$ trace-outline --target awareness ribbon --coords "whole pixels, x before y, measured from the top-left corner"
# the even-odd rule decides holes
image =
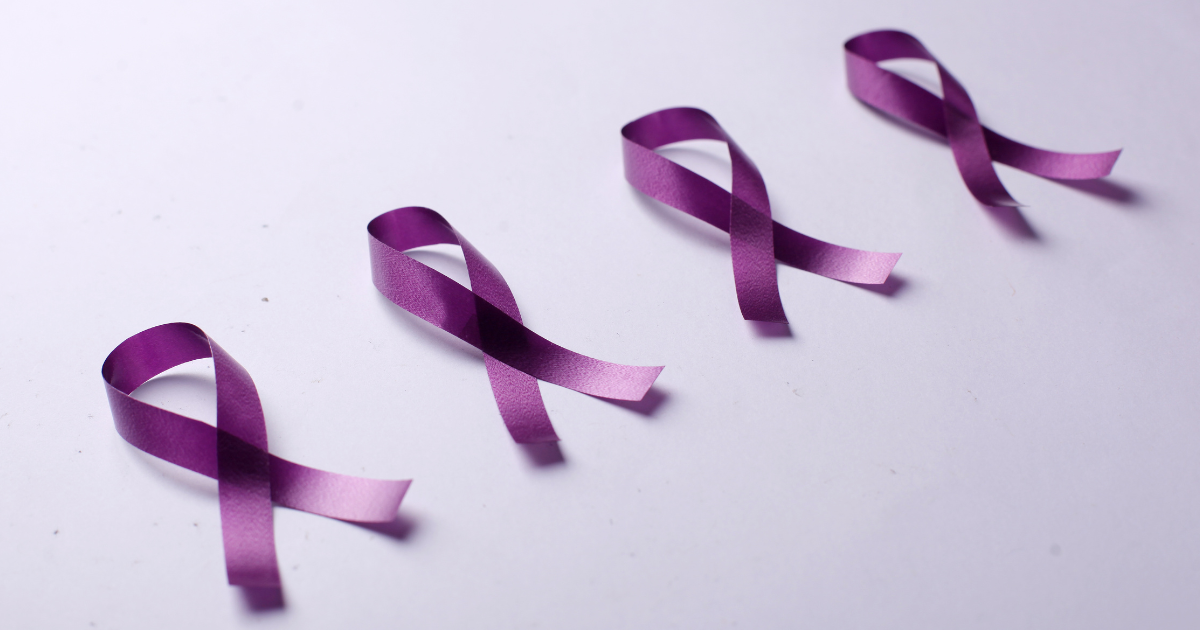
[[[482,351],[493,394],[502,417],[514,441],[525,444],[558,441],[539,392],[538,379],[601,398],[634,401],[642,399],[664,367],[630,366],[605,362],[570,351],[525,328],[512,293],[499,271],[437,212],[421,207],[405,207],[381,214],[368,224],[372,278],[377,289],[393,303]],[[463,253],[471,286],[470,290],[445,275],[402,253],[406,250],[436,244],[458,245]]]
[[[142,451],[217,480],[227,575],[231,585],[258,587],[280,587],[273,529],[272,501],[284,506],[345,521],[372,523],[392,522],[411,481],[374,480],[321,471],[291,462],[268,453],[265,421],[258,394],[249,373],[199,328],[187,323],[170,323],[151,328],[124,340],[106,359],[101,369],[117,431],[124,439]],[[217,395],[217,427],[144,403],[129,394],[152,377],[185,362],[209,357],[213,358]]]
[[[844,44],[849,88],[854,96],[869,105],[947,139],[959,171],[969,191],[981,203],[988,206],[1019,207],[1000,181],[991,162],[996,161],[1039,176],[1055,179],[1080,180],[1101,178],[1109,175],[1121,151],[1085,154],[1058,153],[1031,147],[1007,138],[982,125],[967,91],[914,36],[900,31],[884,30],[865,33],[849,40]],[[940,98],[912,82],[878,66],[879,61],[913,57],[936,64],[944,97]]]
[[[776,275],[775,260],[832,279],[861,284],[882,284],[888,277],[901,254],[869,252],[843,247],[818,240],[793,230],[773,220],[764,181],[756,166],[710,114],[697,108],[671,108],[648,114],[622,127],[624,165],[626,178],[633,187],[648,196],[702,220],[729,233],[737,300],[745,320],[786,323]],[[727,144],[732,168],[732,193],[690,170],[653,151],[671,143],[699,139],[719,140]]]

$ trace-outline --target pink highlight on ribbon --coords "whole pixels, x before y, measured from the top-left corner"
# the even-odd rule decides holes
[[[273,530],[272,503],[345,521],[380,524],[393,521],[411,480],[395,481],[367,479],[316,470],[269,454],[266,427],[258,394],[249,373],[200,329],[187,323],[170,323],[148,329],[125,340],[108,355],[101,369],[117,431],[127,441],[144,452],[217,480],[228,581],[236,586],[279,588],[280,582]],[[217,427],[135,400],[130,393],[155,376],[184,362],[213,357],[217,395]]]
[[[1019,207],[1000,181],[991,162],[996,161],[1045,178],[1076,180],[1096,179],[1109,175],[1121,151],[1085,154],[1058,153],[1031,147],[998,134],[980,123],[973,104],[965,89],[914,36],[901,31],[881,30],[856,36],[845,43],[848,85],[853,95],[872,107],[947,139],[961,175],[971,194],[982,204],[995,207]],[[940,98],[906,79],[878,66],[879,62],[910,57],[931,62],[937,66],[944,97]]]
[[[505,424],[516,443],[528,444],[558,441],[539,392],[538,379],[601,398],[635,401],[643,399],[663,368],[633,366],[610,363],[584,356],[552,343],[523,326],[513,294],[497,269],[438,213],[423,207],[404,207],[381,214],[368,224],[373,283],[393,303],[482,351],[493,394]],[[457,245],[462,249],[471,285],[470,289],[403,253],[407,250],[437,244]]]
[[[787,323],[778,289],[775,260],[832,279],[861,284],[880,284],[885,283],[901,254],[870,252],[838,246],[806,236],[773,220],[764,181],[756,166],[710,114],[697,108],[669,108],[649,114],[627,124],[622,129],[625,175],[630,184],[640,192],[729,233],[736,291],[741,312],[745,320]],[[732,169],[732,193],[690,170],[655,152],[657,148],[672,143],[699,139],[725,141],[729,151]]]

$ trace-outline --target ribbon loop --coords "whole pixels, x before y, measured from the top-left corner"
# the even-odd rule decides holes
[[[1000,181],[991,162],[999,162],[1038,176],[1054,179],[1095,179],[1109,175],[1121,151],[1081,154],[1053,152],[1025,145],[998,134],[980,123],[974,105],[965,89],[915,36],[899,31],[884,30],[866,33],[848,40],[844,45],[849,89],[856,98],[873,107],[946,139],[966,187],[980,203],[991,206],[1019,207]],[[943,93],[940,98],[908,80],[878,66],[878,62],[911,57],[936,64]]]
[[[730,234],[731,253],[737,298],[744,319],[786,323],[778,286],[775,265],[776,259],[791,266],[837,280],[866,284],[879,284],[885,282],[901,254],[878,253],[846,248],[817,240],[795,231],[773,220],[764,180],[756,166],[710,114],[700,109],[684,107],[661,110],[632,121],[622,128],[625,175],[630,184],[641,193],[693,216]],[[655,149],[676,142],[701,139],[718,140],[726,143],[730,156],[732,172],[732,191],[728,192],[709,180],[657,153]]]
[[[582,355],[552,343],[524,326],[514,296],[499,271],[437,212],[423,207],[404,207],[379,215],[368,224],[373,283],[391,302],[481,350],[499,411],[513,439],[520,444],[558,441],[536,383],[541,380],[594,396],[620,400],[641,400],[664,368],[632,366],[605,362]],[[407,250],[431,244],[449,244],[461,247],[468,271],[470,289],[403,253]]]
[[[117,431],[126,441],[147,453],[217,480],[228,581],[235,586],[278,587],[280,583],[273,531],[272,501],[287,507],[351,522],[390,522],[394,517],[411,481],[374,480],[331,473],[299,465],[268,453],[266,427],[257,391],[247,371],[195,325],[174,322],[148,329],[123,341],[106,359],[101,370]],[[129,394],[148,380],[177,365],[210,356],[214,361],[218,411],[216,427],[139,401]]]

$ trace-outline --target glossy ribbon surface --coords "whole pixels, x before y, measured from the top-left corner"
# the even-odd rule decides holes
[[[834,245],[801,234],[773,220],[764,181],[756,166],[710,114],[696,108],[671,108],[652,113],[627,124],[622,129],[625,175],[630,184],[644,194],[693,216],[729,233],[736,291],[742,315],[748,320],[786,323],[776,275],[775,261],[833,279],[862,284],[881,284],[888,278],[901,254],[868,252]],[[699,139],[717,140],[727,143],[732,167],[732,193],[705,178],[657,153],[654,149],[676,142]]]
[[[965,89],[915,37],[905,32],[885,30],[866,33],[848,40],[845,44],[848,83],[851,93],[860,100],[895,117],[918,126],[947,140],[961,175],[971,194],[982,204],[992,206],[1020,207],[1000,182],[992,163],[996,161],[1045,178],[1078,180],[1104,177],[1110,174],[1121,151],[1085,154],[1058,153],[1031,147],[998,134],[980,123],[973,104]],[[940,98],[912,82],[878,66],[879,62],[903,58],[919,59],[935,63],[944,96]]]
[[[438,213],[423,207],[405,207],[379,215],[368,224],[372,278],[379,291],[395,304],[482,351],[493,393],[502,417],[513,439],[520,444],[558,441],[541,398],[537,380],[553,383],[579,392],[603,398],[635,401],[643,398],[663,368],[630,366],[605,362],[567,350],[525,328],[511,290],[497,269]],[[470,282],[470,289],[403,253],[407,249],[438,244],[457,245],[462,249]]]
[[[174,322],[146,330],[123,341],[106,359],[101,369],[117,431],[129,443],[149,454],[217,480],[227,572],[230,585],[277,588],[280,584],[273,529],[272,501],[284,506],[345,521],[378,523],[394,521],[401,501],[411,482],[366,479],[312,469],[277,457],[268,453],[265,421],[257,391],[248,373],[197,326]],[[141,402],[130,395],[137,387],[166,370],[191,360],[213,358],[217,395],[217,427]]]

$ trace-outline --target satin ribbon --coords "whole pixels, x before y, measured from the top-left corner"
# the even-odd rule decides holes
[[[865,284],[881,284],[888,278],[901,254],[867,252],[826,243],[793,230],[773,220],[764,181],[756,166],[710,114],[696,108],[671,108],[652,113],[627,124],[622,129],[625,175],[631,185],[644,194],[693,216],[729,233],[737,299],[744,319],[786,323],[776,275],[775,261],[836,280]],[[688,169],[656,153],[654,149],[671,143],[699,139],[719,140],[727,144],[732,168],[732,193]]]
[[[273,528],[272,501],[284,506],[345,521],[376,523],[392,522],[411,481],[375,480],[330,473],[290,462],[268,453],[266,428],[258,393],[248,372],[197,327],[186,323],[170,323],[148,329],[125,340],[107,357],[101,369],[117,431],[124,439],[144,452],[217,480],[227,574],[230,585],[258,587],[280,587]],[[213,358],[217,395],[217,427],[135,400],[129,393],[165,370],[190,361],[209,357]]]
[[[481,350],[498,409],[513,439],[520,444],[558,441],[539,392],[537,380],[553,383],[579,392],[603,398],[634,401],[642,399],[664,367],[630,366],[605,362],[564,349],[524,327],[513,294],[498,270],[436,211],[421,207],[404,207],[379,215],[368,224],[373,283],[385,297],[413,314]],[[409,249],[436,244],[458,245],[462,250],[468,271],[470,289],[403,253]]]
[[[996,161],[1045,178],[1076,180],[1101,178],[1110,174],[1120,151],[1084,154],[1059,153],[1027,146],[994,132],[980,123],[973,104],[965,89],[915,37],[905,32],[885,30],[866,33],[848,40],[844,45],[849,89],[854,96],[869,105],[947,139],[961,175],[971,194],[982,204],[992,206],[1019,207],[1000,181],[991,162]],[[944,97],[940,98],[906,79],[879,67],[878,62],[911,57],[936,64]]]

